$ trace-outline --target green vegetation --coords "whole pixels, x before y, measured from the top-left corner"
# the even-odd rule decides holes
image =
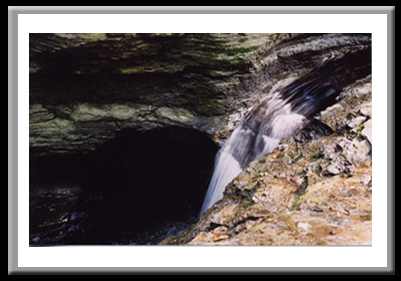
[[[300,209],[301,203],[303,203],[299,200],[295,201],[292,205],[290,209],[290,211],[299,211]]]
[[[218,58],[222,55],[235,56],[240,54],[247,53],[257,50],[260,46],[249,46],[251,47],[247,47],[227,48],[222,48],[216,49],[212,51],[208,51],[204,52],[204,56],[207,58],[211,59],[224,60],[224,58]],[[229,62],[231,61],[230,59]]]
[[[281,34],[282,33],[272,33],[274,34],[270,34],[269,37],[270,38],[274,39],[274,40],[278,38]]]
[[[242,47],[230,49],[229,48],[226,52],[226,54],[230,56],[234,56],[243,53],[248,53],[256,50],[260,47],[258,46],[251,46],[247,48]]]
[[[223,114],[225,110],[226,109],[224,105],[222,105],[222,100],[220,99],[215,98],[211,98],[209,99],[205,99],[199,100],[196,106],[195,111],[199,114],[206,116],[214,116]]]

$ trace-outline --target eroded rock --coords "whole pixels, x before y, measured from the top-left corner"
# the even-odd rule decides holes
[[[115,137],[123,127],[144,130],[172,125],[193,128],[206,133],[216,142],[223,143],[238,122],[264,96],[277,81],[303,74],[324,58],[359,48],[370,44],[370,34],[289,34],[285,33],[263,34],[143,34],[118,33],[80,34],[30,34],[30,123],[35,125],[30,134],[30,146],[34,154],[79,153],[93,150],[107,139]],[[54,128],[45,133],[47,124]]]
[[[148,130],[171,126],[192,128],[205,133],[217,143],[223,143],[236,125],[278,81],[304,74],[323,59],[371,44],[370,34],[109,34],[30,34],[30,152],[36,155],[82,153],[94,150],[100,145],[117,136],[123,129]],[[371,245],[372,189],[371,155],[372,151],[372,124],[371,81],[369,77],[346,88],[339,97],[339,102],[323,111],[311,121],[307,127],[294,136],[283,140],[275,150],[252,163],[227,186],[223,198],[201,216],[198,222],[176,236],[166,239],[163,244],[221,245]]]
[[[363,130],[355,130],[355,126],[347,126],[350,120],[358,119],[358,128],[369,127],[370,117],[369,111],[361,111],[360,107],[350,106],[357,99],[365,107],[371,107],[370,76],[344,90],[341,101],[321,113],[314,122],[295,136],[284,140],[275,150],[249,165],[246,169],[227,186],[223,198],[219,201],[200,218],[199,222],[179,235],[164,240],[161,244],[216,245],[370,245],[372,240],[372,226],[371,145]],[[328,120],[333,131],[324,133],[309,134],[316,123]],[[299,137],[306,134],[311,137]]]

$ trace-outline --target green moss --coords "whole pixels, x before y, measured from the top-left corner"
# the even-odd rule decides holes
[[[210,98],[211,99],[206,99],[198,100],[198,102],[195,108],[196,113],[206,116],[215,116],[222,115],[225,111],[226,107],[222,104],[222,100]]]
[[[205,51],[204,53],[203,51],[203,56],[208,59],[214,60],[218,58],[218,56],[222,53],[219,51]]]
[[[311,157],[310,160],[312,162],[316,161],[323,158],[324,157],[324,153],[323,155],[320,151],[318,152]]]
[[[246,197],[251,200],[251,199],[253,195],[260,186],[261,185],[261,181],[258,181],[256,184],[250,187],[245,188],[241,191],[241,195],[245,196]]]
[[[282,34],[280,33],[272,33],[274,34],[270,34],[269,37],[270,38],[276,39],[277,38]]]
[[[300,160],[303,156],[303,154],[301,151],[299,154],[294,157],[293,161],[296,162]]]
[[[251,46],[246,48],[242,47],[235,48],[229,49],[227,49],[226,54],[230,56],[233,56],[244,53],[248,53],[256,50],[260,47],[258,46]]]
[[[290,208],[290,211],[296,211],[300,210],[300,207],[302,202],[299,200],[298,200],[294,202]]]

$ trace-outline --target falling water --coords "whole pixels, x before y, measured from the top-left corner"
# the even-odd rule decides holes
[[[358,79],[362,78],[371,73],[371,47],[362,50],[324,60],[307,74],[299,78],[289,78],[277,84],[270,91],[250,112],[233,132],[216,156],[215,161],[214,171],[200,214],[202,214],[222,197],[225,188],[247,165],[273,150],[281,140],[294,134],[304,127],[316,114],[334,103],[344,87]]]
[[[285,100],[281,99],[277,92],[274,92],[268,96],[256,110],[263,111],[257,116],[263,118],[260,120],[250,119],[244,121],[239,127],[235,129],[230,137],[222,148],[218,153],[216,157],[214,171],[201,211],[203,213],[222,197],[225,186],[233,179],[251,162],[272,151],[279,143],[284,138],[293,134],[298,130],[303,127],[306,122],[305,116],[292,112],[290,107]],[[259,122],[261,123],[259,128],[252,126]]]

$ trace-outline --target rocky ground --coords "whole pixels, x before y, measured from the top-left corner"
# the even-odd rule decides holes
[[[372,126],[371,117],[371,81],[369,76],[347,88],[340,96],[341,101],[323,111],[303,130],[295,136],[282,141],[276,149],[250,165],[226,187],[224,197],[205,213],[196,224],[178,235],[165,240],[160,244],[167,245],[324,245],[370,245],[372,240],[372,212],[371,157],[372,153],[371,134]]]
[[[371,45],[371,34],[125,34],[49,34],[30,34],[29,129],[30,155],[36,156],[85,153],[97,150],[99,146],[119,136],[125,129],[143,131],[174,126],[194,129],[205,134],[216,143],[222,144],[245,114],[279,81],[304,74],[325,58]],[[346,88],[340,96],[339,102],[320,113],[297,135],[284,140],[273,152],[252,163],[227,186],[224,197],[205,213],[196,224],[177,235],[164,240],[161,244],[178,245],[371,245],[372,227],[372,211],[371,160],[372,146],[371,81],[368,77]]]

